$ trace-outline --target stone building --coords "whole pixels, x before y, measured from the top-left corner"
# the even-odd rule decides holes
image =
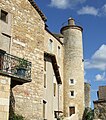
[[[99,91],[97,93],[98,96],[98,100],[92,102],[94,102],[94,116],[95,120],[98,119],[102,120],[106,120],[106,93],[105,95],[106,90],[106,86],[99,86]]]
[[[84,86],[85,98],[85,108],[90,108],[90,91],[91,85],[90,84],[86,82],[85,84],[84,82]]]
[[[84,96],[84,80],[83,59],[82,36],[82,31],[83,31],[82,27],[75,25],[74,19],[70,18],[68,21],[68,25],[61,28],[61,33],[57,34],[54,34],[48,30],[46,23],[47,19],[45,16],[33,0],[0,0],[0,120],[7,120],[12,117],[14,113],[24,116],[28,120],[53,120],[58,118],[62,116],[67,120],[81,120],[83,115],[85,105]]]

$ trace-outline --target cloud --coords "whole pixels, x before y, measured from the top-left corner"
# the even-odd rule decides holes
[[[95,77],[95,81],[102,81],[106,80],[105,76],[106,78],[106,73],[104,72],[101,74],[97,74]]]
[[[106,4],[104,4],[102,8],[102,12],[103,10],[106,14]]]
[[[85,78],[84,77],[84,82],[87,83],[89,83],[90,85],[91,81]]]
[[[104,74],[97,74],[95,77],[96,82],[97,81],[101,81],[106,80],[105,76],[105,72],[102,73]]]
[[[49,6],[54,7],[61,9],[73,8],[74,7],[78,4],[81,3],[85,2],[87,0],[51,0],[51,4],[50,2]]]
[[[96,8],[92,6],[85,6],[83,7],[79,10],[77,12],[78,15],[86,15],[86,14],[90,15],[99,16],[100,17],[101,16],[105,16],[106,14],[106,5],[105,3],[102,7],[101,5],[101,8]]]
[[[95,69],[102,70],[102,71],[106,70],[106,46],[104,43],[94,54],[91,58],[92,59],[89,59],[85,60],[84,65],[85,63],[85,69]]]
[[[51,0],[50,6],[55,7],[62,9],[70,8],[69,7],[69,0]]]
[[[106,5],[105,3],[99,11],[99,16],[101,16],[106,15]]]
[[[83,8],[76,12],[80,15],[82,15],[87,14],[97,16],[99,11],[99,10],[91,6],[84,6],[86,7],[81,7]]]

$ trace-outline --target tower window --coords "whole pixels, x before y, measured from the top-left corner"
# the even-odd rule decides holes
[[[70,91],[70,96],[73,97],[74,97],[74,93],[75,95],[74,91]]]
[[[8,13],[5,11],[1,10],[1,20],[5,22],[9,21],[8,20]]]
[[[75,79],[70,79],[69,81],[69,85],[75,85],[76,82]]]
[[[74,84],[74,79],[70,79],[70,84]]]
[[[70,115],[75,114],[75,108],[76,107],[73,106],[69,107],[69,116],[72,116]]]

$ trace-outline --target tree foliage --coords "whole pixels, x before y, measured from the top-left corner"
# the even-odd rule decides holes
[[[93,120],[94,116],[94,110],[92,110],[92,109],[88,107],[86,108],[85,109],[83,117],[83,120]]]

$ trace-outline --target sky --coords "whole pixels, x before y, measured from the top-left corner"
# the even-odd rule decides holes
[[[106,85],[106,0],[35,0],[35,1],[47,18],[47,20],[46,24],[47,24],[50,31],[55,33],[59,33],[62,26],[66,25],[68,18],[72,17],[73,18],[75,19],[75,23],[83,27],[83,43],[84,59],[84,63],[85,73],[84,75],[85,81],[91,84],[91,107],[93,108],[93,101],[97,100],[97,91],[99,86],[103,86]]]

